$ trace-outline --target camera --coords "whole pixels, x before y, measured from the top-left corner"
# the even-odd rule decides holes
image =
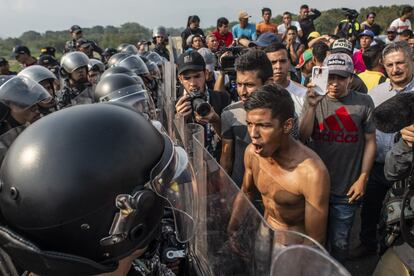
[[[206,96],[202,93],[198,91],[194,91],[196,92],[190,92],[189,94],[192,107],[193,111],[198,113],[199,115],[203,117],[209,114],[211,110],[211,106],[210,105],[206,100]]]
[[[244,53],[245,49],[244,47],[238,46],[233,46],[235,47],[224,48],[220,50],[219,55],[221,55],[225,53],[226,52],[231,52],[231,55],[225,56],[220,59],[220,66],[221,70],[228,74],[235,73],[235,61],[237,57]]]

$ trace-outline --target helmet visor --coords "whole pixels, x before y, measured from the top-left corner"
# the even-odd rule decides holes
[[[197,210],[197,194],[196,181],[186,153],[183,148],[173,145],[172,141],[164,134],[166,151],[170,153],[166,164],[159,173],[153,178],[154,170],[151,174],[151,180],[150,184],[152,189],[160,196],[167,200],[173,213],[176,229],[176,234],[177,240],[183,243],[189,241],[194,235],[196,226]]]
[[[12,103],[22,108],[27,108],[32,106],[51,97],[45,88],[36,82],[27,77],[23,76],[17,76],[10,79],[3,84],[0,88],[0,101]]]

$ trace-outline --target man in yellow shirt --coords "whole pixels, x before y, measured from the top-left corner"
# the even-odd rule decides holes
[[[366,66],[367,70],[357,75],[359,76],[366,86],[368,91],[370,90],[379,84],[385,82],[387,79],[382,72],[384,72],[384,68],[381,62],[382,55],[383,45],[378,44],[371,46],[365,50],[362,56],[364,62]]]
[[[267,32],[277,33],[277,25],[273,23],[270,22],[271,16],[272,18],[272,13],[270,8],[263,8],[262,11],[262,16],[264,20],[256,25],[256,30],[257,36]]]

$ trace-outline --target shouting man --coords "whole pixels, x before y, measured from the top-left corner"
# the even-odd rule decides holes
[[[325,240],[325,233],[327,224],[329,189],[330,185],[328,171],[320,158],[311,150],[290,136],[294,121],[294,105],[289,92],[278,85],[273,84],[264,86],[250,96],[245,103],[245,107],[247,114],[247,126],[252,142],[246,149],[244,160],[245,164],[245,173],[241,190],[248,198],[252,199],[257,190],[261,195],[265,209],[264,216],[271,227],[277,230],[290,230],[303,233],[323,244]],[[243,195],[239,194],[236,198],[233,211],[228,229],[230,234],[235,230],[235,223],[243,211],[241,204]]]

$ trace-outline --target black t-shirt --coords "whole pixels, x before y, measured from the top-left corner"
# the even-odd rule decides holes
[[[361,93],[366,94],[368,93],[368,90],[365,84],[358,75],[354,74],[353,74],[351,82],[348,88],[350,90],[356,91]]]
[[[298,21],[301,27],[303,34],[303,35],[301,38],[301,42],[306,45],[307,45],[307,38],[311,32],[315,31],[314,21],[313,23],[313,21],[321,15],[320,11],[313,9],[311,14],[307,17],[306,18],[300,19]]]
[[[191,35],[193,35],[197,34],[203,37],[204,39],[204,33],[202,29],[198,28],[197,28],[193,30],[188,27],[181,33],[182,42],[182,46],[183,50],[187,50],[191,45],[187,45],[186,42],[187,38]]]

